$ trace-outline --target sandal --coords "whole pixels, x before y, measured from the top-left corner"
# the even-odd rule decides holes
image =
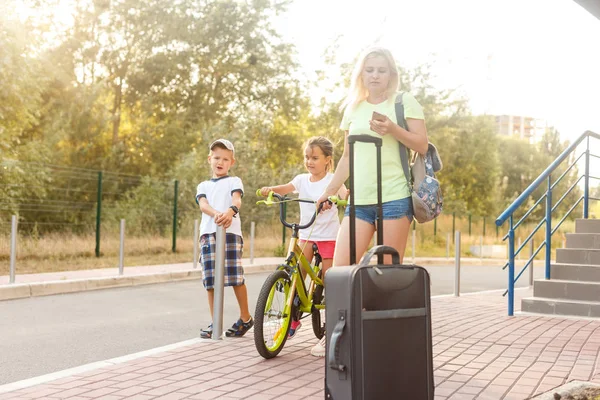
[[[241,318],[239,320],[234,323],[232,327],[228,329],[225,333],[227,337],[242,337],[249,329],[253,327],[254,323],[253,318],[252,318],[247,322],[243,322]]]
[[[200,333],[200,337],[204,339],[210,339],[212,338],[212,334],[213,328],[212,323],[205,329],[201,329]]]

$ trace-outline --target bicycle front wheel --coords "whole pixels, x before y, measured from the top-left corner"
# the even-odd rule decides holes
[[[263,285],[257,300],[255,315],[254,338],[256,348],[260,355],[266,359],[272,358],[278,355],[283,348],[287,339],[291,321],[292,311],[285,309],[291,290],[291,283],[288,275],[285,271],[279,270],[269,275]]]

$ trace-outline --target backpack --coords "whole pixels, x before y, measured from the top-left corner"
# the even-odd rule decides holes
[[[435,173],[441,170],[443,166],[436,147],[429,141],[427,153],[424,156],[415,152],[409,169],[409,151],[403,143],[399,143],[401,164],[411,193],[414,217],[420,223],[428,222],[436,218],[442,211],[443,200],[441,188],[439,182],[435,177]],[[407,130],[409,130],[404,117],[403,94],[401,91],[396,98],[395,105],[396,116],[398,125]]]

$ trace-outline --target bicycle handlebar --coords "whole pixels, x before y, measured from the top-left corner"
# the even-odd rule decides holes
[[[289,199],[270,190],[266,200],[257,201],[257,204],[262,204],[271,205],[279,202],[280,210],[280,220],[283,225],[294,230],[294,225],[297,230],[309,228],[313,224],[317,216],[321,211],[324,203],[319,204],[317,210],[306,224],[302,225],[298,224],[291,224],[285,220],[285,216],[283,204],[291,201],[315,204],[315,201],[306,199]],[[337,196],[330,196],[328,199],[329,202],[342,206],[346,206],[347,201],[339,199]],[[260,190],[259,188],[256,192],[257,196],[262,197]],[[272,201],[274,196],[278,201]]]
[[[335,204],[341,207],[345,207],[348,203],[348,202],[349,201],[340,199],[338,196],[329,196],[328,199],[330,202]]]

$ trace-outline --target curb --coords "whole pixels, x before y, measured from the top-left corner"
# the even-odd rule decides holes
[[[118,276],[95,278],[50,281],[7,285],[0,285],[0,301],[51,295],[72,293],[113,288],[138,286],[143,285],[180,281],[201,279],[202,277],[200,269],[192,270],[144,274],[126,276]],[[244,267],[245,273],[248,274],[258,273],[275,269],[276,265],[252,265]]]

